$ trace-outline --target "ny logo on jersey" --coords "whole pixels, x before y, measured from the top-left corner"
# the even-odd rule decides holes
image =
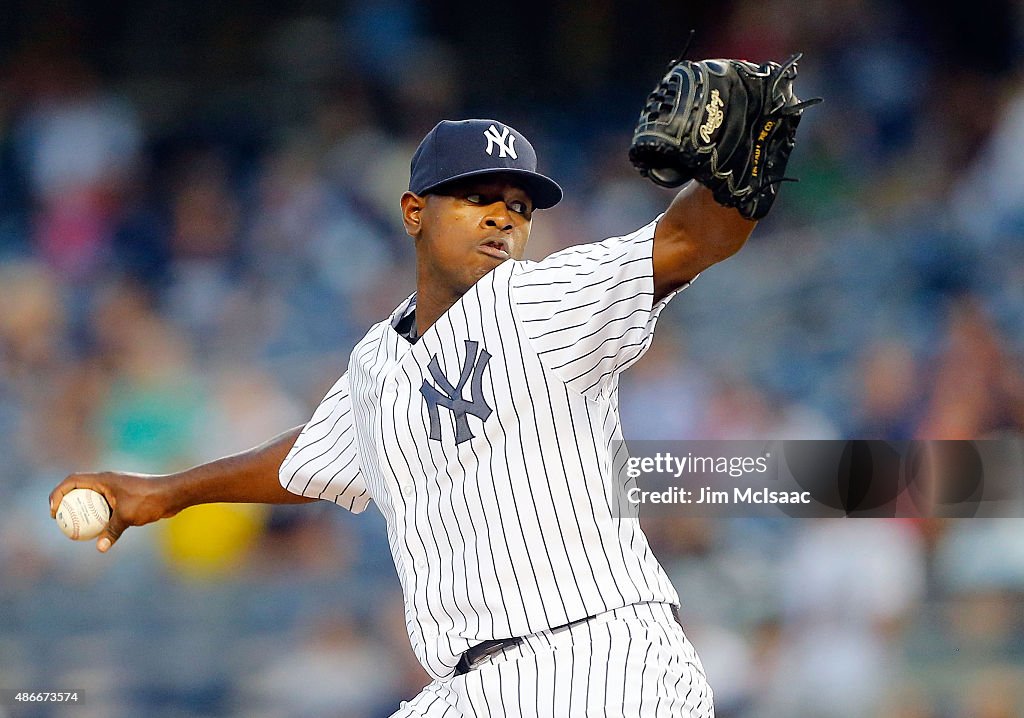
[[[499,132],[493,123],[484,133],[487,143],[486,151],[488,155],[492,155],[495,142],[499,149],[499,158],[504,158],[509,155],[514,159],[518,159],[517,154],[514,149],[515,135],[511,135],[508,127],[503,127],[501,132]]]
[[[420,391],[426,400],[430,424],[429,439],[441,441],[441,433],[439,407],[443,407],[452,412],[456,430],[456,445],[475,437],[470,429],[467,414],[471,414],[482,421],[486,420],[492,412],[483,395],[482,388],[483,372],[492,356],[485,349],[479,348],[478,342],[465,340],[466,356],[458,382],[454,387],[441,370],[436,353],[432,358],[428,366],[429,373],[436,383],[436,387],[424,378]],[[472,376],[471,391],[471,402],[462,398],[463,391]]]

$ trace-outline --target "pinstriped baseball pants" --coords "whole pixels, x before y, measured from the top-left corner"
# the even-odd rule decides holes
[[[460,676],[432,682],[414,699],[404,704],[391,718],[568,718],[597,716],[615,718],[714,718],[713,697],[698,656],[665,603],[631,605],[603,613],[582,624],[527,636],[521,644],[489,657],[483,665]]]

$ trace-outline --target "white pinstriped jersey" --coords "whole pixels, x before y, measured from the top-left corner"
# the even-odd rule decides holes
[[[387,521],[390,546],[404,592],[407,627],[416,656],[435,679],[450,675],[462,651],[484,640],[526,635],[640,601],[678,604],[678,596],[650,549],[638,522],[613,515],[613,447],[621,437],[617,400],[618,373],[636,361],[648,348],[657,318],[670,297],[653,306],[652,249],[656,221],[629,235],[565,249],[539,262],[507,260],[485,276],[413,344],[394,328],[415,299],[411,297],[387,320],[373,326],[353,350],[348,369],[317,409],[280,468],[281,484],[294,493],[331,500],[356,513],[374,499]]]

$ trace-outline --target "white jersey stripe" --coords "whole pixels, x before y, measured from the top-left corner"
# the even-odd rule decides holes
[[[594,492],[584,490],[580,487],[575,487],[576,494],[583,497],[574,501],[574,505],[581,508],[576,514],[581,545],[597,544],[600,548],[603,565],[595,570],[593,563],[597,553],[592,551],[588,555],[588,565],[591,570],[591,576],[596,585],[598,575],[610,577],[609,589],[614,589],[616,598],[615,603],[626,606],[629,602],[620,585],[608,547],[613,537],[602,537],[596,542],[591,539],[585,538],[583,526],[586,525],[588,533],[597,522]],[[590,442],[581,442],[576,423],[572,425],[573,437],[578,452],[568,460],[572,463],[572,472],[584,473],[591,461],[597,464],[600,460],[599,453],[593,437],[599,435],[589,408],[585,406],[584,415],[591,430],[584,432],[584,437],[590,437]],[[563,390],[568,400],[568,388],[563,386]],[[618,541],[614,541],[615,548],[621,551]],[[586,510],[581,509],[585,500]]]
[[[508,356],[505,379],[509,383],[506,389],[511,395],[514,386],[527,393],[525,402],[511,402],[511,413],[508,417],[515,429],[514,441],[505,443],[505,453],[506,467],[518,467],[513,470],[506,470],[502,474],[508,481],[519,530],[515,537],[524,557],[529,552],[531,560],[527,562],[533,582],[527,587],[535,605],[539,605],[544,625],[549,626],[567,622],[563,604],[561,614],[551,615],[549,604],[540,596],[536,565],[539,564],[546,580],[554,580],[555,575],[549,560],[546,565],[538,560],[541,547],[547,553],[547,541],[542,535],[534,551],[526,547],[527,533],[524,527],[524,516],[520,509],[521,504],[515,484],[513,471],[530,482],[531,487],[543,470],[539,465],[529,469],[531,462],[527,454],[528,447],[532,456],[539,456],[542,443],[537,433],[529,434],[528,420],[533,412],[542,413],[545,407],[534,402],[531,392],[531,375],[527,368],[524,352],[516,352]],[[511,303],[511,296],[507,292],[499,293],[497,289],[497,276],[493,271],[489,278],[495,304],[500,300],[508,303],[509,311],[500,316],[498,324],[502,338],[514,333],[516,341],[513,345],[522,345],[518,323],[507,319],[514,316],[514,308]],[[524,403],[529,412],[526,421],[520,412],[520,403]],[[539,533],[539,528],[531,525],[530,536]],[[535,614],[527,604],[527,620]],[[499,414],[499,426],[505,431],[503,417]],[[537,522],[538,516],[526,517],[528,523],[532,517]],[[533,491],[526,491],[527,495],[532,499]],[[519,456],[514,456],[513,451],[518,451]],[[561,603],[560,592],[558,598]]]
[[[494,555],[494,549],[504,549],[503,557],[509,566],[515,567],[506,543],[502,511],[493,511],[494,516],[488,516],[487,511],[497,506],[497,492],[494,479],[495,473],[494,461],[495,447],[485,435],[486,450],[481,452],[471,445],[473,464],[481,465],[481,453],[487,456],[487,479],[475,484],[468,482],[464,483],[464,490],[474,489],[479,511],[474,507],[466,511],[471,523],[471,536],[482,536],[485,540],[474,540],[473,545],[476,553],[478,570],[484,568],[479,559],[482,544],[489,557],[490,576],[494,579],[489,585],[491,591],[496,592],[504,606],[511,608],[512,592],[507,584],[499,581],[497,562]],[[511,620],[506,619],[501,629],[493,623],[498,618],[491,613],[485,612],[481,616],[487,616],[492,620],[487,630],[494,635],[505,634],[512,636]],[[477,305],[480,335],[485,345],[489,343],[483,320],[484,309],[478,297]],[[514,585],[517,598],[512,605],[521,606],[525,622],[525,603],[517,580]],[[491,373],[486,379],[492,395],[496,395],[495,374]],[[477,584],[480,589],[483,604],[484,576],[479,574]],[[474,514],[482,518],[483,533],[477,530]],[[468,336],[471,330],[468,314],[464,330]],[[485,487],[490,487],[490,493],[485,502],[483,492]],[[465,466],[461,465],[464,471],[470,470]]]
[[[542,501],[545,516],[541,518],[534,492],[528,492],[532,502],[533,511],[532,516],[537,517],[537,526],[546,560],[546,567],[550,572],[549,580],[553,580],[556,573],[549,547],[558,543],[561,536],[553,499],[548,481],[549,471],[544,450],[551,445],[543,439],[556,435],[550,402],[539,401],[534,395],[530,375],[543,379],[543,373],[537,366],[532,373],[527,366],[527,355],[524,351],[518,355],[523,371],[523,384],[529,396],[532,418],[533,433],[529,433],[530,423],[523,421],[516,408],[518,424],[526,433],[520,435],[520,447],[525,451],[526,446],[532,444],[539,461],[539,474],[527,477],[533,485],[538,485],[542,479],[547,489],[548,502]],[[554,617],[545,615],[546,625],[559,625],[570,621],[561,591],[557,596],[562,611]],[[513,322],[512,327],[515,332],[517,341],[522,342],[518,323]],[[525,467],[527,461],[525,452],[522,458]],[[510,304],[510,317],[515,310]],[[545,536],[544,526],[551,535]],[[542,421],[546,423],[543,428],[539,425]]]
[[[491,326],[483,320],[486,315],[485,298],[489,306],[499,307],[499,298],[495,283],[493,272],[488,281],[480,281],[481,291],[477,296],[478,323],[482,337],[491,345],[502,342],[499,326]],[[499,457],[489,441],[489,474],[494,496],[493,508],[498,520],[496,524],[489,521],[489,525],[500,525],[502,529],[497,539],[504,545],[508,564],[515,576],[518,570],[526,570],[518,566],[508,547],[508,533],[505,525],[504,512],[498,498],[495,477],[501,475],[502,465],[494,463]],[[510,437],[501,448],[505,455],[504,468],[512,465],[508,453],[516,446],[522,454],[522,441],[520,417],[516,403],[512,401],[511,408],[515,418],[506,429],[501,413],[496,417],[501,433]],[[499,390],[505,395],[512,396],[512,386],[507,372],[497,374],[491,372],[491,389],[498,395]],[[516,605],[522,607],[522,613],[515,625],[524,625],[529,622],[526,602],[518,576],[514,582],[519,600]],[[512,617],[505,612],[509,638],[514,635]],[[512,491],[513,503],[516,493]],[[522,460],[525,465],[525,453]],[[511,315],[511,304],[508,309]],[[507,600],[503,605],[508,606]],[[500,387],[494,383],[500,383]]]
[[[608,325],[616,321],[622,321],[638,313],[649,313],[649,308],[639,307],[627,314],[612,317],[604,324],[594,328],[595,318],[593,313],[582,311],[589,307],[599,304],[598,300],[572,308],[577,318],[581,320],[574,324],[566,324],[562,326],[557,326],[547,332],[535,334],[532,338],[536,340],[563,332],[572,332],[576,330],[584,330],[594,326],[584,335],[581,331],[576,331],[573,337],[581,342],[607,329]],[[538,353],[542,355],[564,349],[572,344],[568,344],[560,346],[553,346]],[[639,292],[632,296],[624,297],[618,301],[634,301],[637,297],[645,295],[650,296],[650,292]],[[553,317],[534,318],[529,321],[543,321],[551,323]],[[606,305],[600,312],[610,311],[612,305]],[[563,317],[561,321],[570,321]]]

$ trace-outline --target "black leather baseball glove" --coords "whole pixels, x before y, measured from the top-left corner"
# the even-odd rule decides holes
[[[799,53],[782,65],[772,62],[758,65],[742,60],[715,59],[696,62],[676,60],[648,98],[635,129],[629,157],[642,174],[661,186],[676,187],[694,178],[712,190],[717,203],[736,208],[746,219],[762,219],[768,212],[785,177],[785,169],[794,146],[796,130],[804,109],[821,101],[821,97],[800,102],[792,90]]]

